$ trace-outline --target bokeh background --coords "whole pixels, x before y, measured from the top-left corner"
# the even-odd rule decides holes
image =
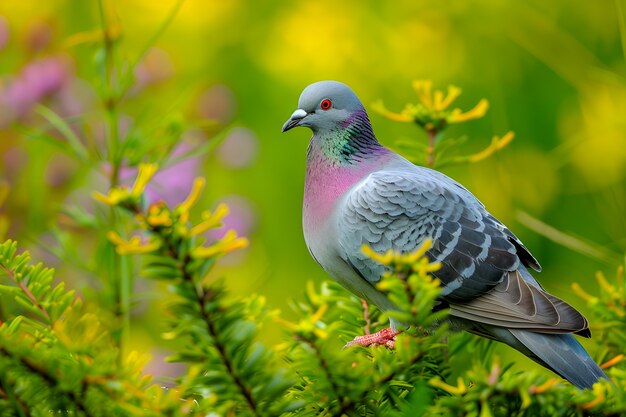
[[[394,111],[417,99],[410,85],[414,79],[430,79],[442,90],[450,83],[464,88],[458,106],[469,109],[481,98],[489,99],[490,109],[485,118],[448,129],[448,137],[468,136],[462,150],[467,153],[484,148],[493,135],[512,130],[517,136],[511,145],[485,161],[444,170],[475,193],[489,209],[523,240],[545,268],[538,279],[552,292],[585,309],[570,287],[573,281],[592,289],[596,270],[612,273],[623,258],[626,241],[626,3],[622,0],[575,0],[504,2],[495,0],[411,1],[184,1],[174,17],[171,13],[176,1],[112,0],[103,3],[116,43],[115,66],[131,66],[149,45],[134,69],[132,86],[119,105],[119,135],[130,146],[122,181],[133,181],[135,163],[168,153],[183,156],[213,140],[217,145],[207,154],[176,161],[158,175],[149,197],[176,203],[185,197],[195,176],[206,176],[208,183],[202,206],[211,207],[224,200],[232,207],[227,226],[250,238],[250,249],[225,259],[217,273],[236,296],[263,294],[271,307],[289,312],[288,300],[301,298],[306,281],[320,282],[328,277],[309,256],[301,232],[301,209],[306,149],[310,132],[300,128],[282,136],[279,129],[296,107],[300,91],[309,83],[324,79],[338,79],[352,86],[367,107],[380,98]],[[82,163],[67,155],[57,143],[64,140],[42,115],[49,108],[66,120],[89,150],[105,159],[101,29],[99,3],[91,0],[0,1],[0,180],[7,195],[0,204],[0,232],[36,252],[36,257],[56,267],[58,276],[88,296],[104,288],[93,269],[95,238],[68,213],[98,211],[90,192],[108,190],[106,162]],[[136,280],[131,346],[153,353],[157,366],[167,351],[157,347],[166,297],[157,284]],[[375,131],[383,143],[392,147],[398,139],[424,141],[426,136],[413,124],[400,124],[371,113]],[[155,37],[169,16],[174,20]]]

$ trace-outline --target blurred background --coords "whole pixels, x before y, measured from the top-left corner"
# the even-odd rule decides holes
[[[448,129],[448,137],[468,136],[463,151],[467,153],[485,148],[493,135],[515,131],[514,143],[483,162],[446,169],[445,173],[460,181],[521,238],[545,268],[538,278],[548,290],[583,308],[583,303],[570,288],[572,281],[592,289],[597,269],[613,274],[626,248],[626,3],[622,0],[576,0],[504,2],[494,0],[422,1],[184,1],[111,0],[103,2],[78,0],[0,1],[0,235],[18,240],[87,297],[106,290],[93,259],[98,241],[91,231],[89,215],[99,211],[90,193],[109,189],[106,139],[113,125],[127,150],[120,182],[133,181],[137,163],[171,157],[150,188],[148,197],[176,204],[185,198],[195,176],[207,176],[207,188],[201,205],[208,209],[225,200],[232,209],[226,225],[251,239],[250,249],[227,257],[216,272],[236,296],[264,295],[270,307],[289,312],[288,300],[301,298],[306,281],[320,282],[328,277],[309,256],[301,232],[301,209],[308,130],[298,129],[281,136],[280,128],[296,107],[300,92],[310,82],[334,78],[350,85],[368,108],[379,98],[396,111],[417,100],[411,84],[414,79],[429,79],[441,90],[451,83],[464,89],[457,105],[467,110],[484,97],[491,103],[485,118]],[[158,284],[136,279],[130,345],[153,353],[157,365],[166,352],[157,347],[166,297]],[[425,134],[415,125],[397,123],[371,112],[370,116],[379,140],[392,147],[397,140],[425,141]],[[116,106],[116,124],[107,119],[107,80],[108,65],[131,73],[130,84]],[[83,161],[68,152],[68,133],[54,123],[58,115],[91,156]],[[112,62],[104,59],[101,14],[107,19],[108,39],[115,43]],[[213,143],[209,153],[192,152]],[[155,373],[175,372],[156,367]]]

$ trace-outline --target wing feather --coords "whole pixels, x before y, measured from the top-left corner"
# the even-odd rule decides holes
[[[540,270],[539,264],[516,236],[486,210],[482,204],[467,190],[444,175],[428,169],[412,167],[416,170],[380,171],[372,173],[344,197],[338,218],[339,244],[346,262],[362,277],[371,283],[377,282],[384,271],[384,267],[364,255],[360,249],[363,244],[368,244],[376,251],[381,253],[391,248],[402,252],[414,251],[425,239],[432,239],[434,244],[427,254],[431,260],[442,262],[442,268],[433,274],[443,282],[442,300],[449,304],[453,316],[487,324],[545,332],[563,333],[576,332],[587,335],[587,321],[581,314],[568,304],[544,291],[524,267]]]

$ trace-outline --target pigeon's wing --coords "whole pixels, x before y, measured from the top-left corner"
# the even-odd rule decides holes
[[[509,327],[549,331],[553,329],[564,332],[580,331],[588,326],[583,316],[565,302],[545,292],[527,272],[525,266],[539,270],[539,264],[516,237],[501,223],[487,212],[484,207],[470,192],[449,178],[430,170],[416,168],[416,170],[380,171],[372,173],[347,194],[342,203],[338,220],[339,242],[344,260],[352,266],[359,275],[371,283],[377,282],[384,271],[384,266],[368,258],[360,249],[364,243],[379,253],[392,249],[404,252],[414,251],[425,239],[432,239],[434,245],[427,253],[431,260],[441,262],[443,266],[433,274],[443,283],[442,298],[451,305],[451,314],[470,320]]]
[[[481,203],[466,190],[451,180],[445,181],[432,175],[430,171],[402,171],[375,171],[358,184],[344,199],[339,220],[340,243],[349,262],[371,283],[378,281],[383,270],[382,266],[366,257],[360,250],[362,244],[368,244],[374,250],[381,253],[391,248],[403,252],[414,251],[425,239],[433,239],[433,246],[428,253],[431,260],[442,262],[442,268],[435,274],[444,284],[443,294],[451,299],[470,300],[490,290],[501,282],[508,272],[517,270],[521,264],[515,240],[510,237],[503,225],[487,213]]]

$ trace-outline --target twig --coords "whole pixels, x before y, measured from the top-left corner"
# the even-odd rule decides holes
[[[17,280],[14,274],[4,264],[0,264],[0,268],[12,279],[26,295],[28,297],[32,304],[36,306],[49,322],[51,320],[49,315],[45,308],[39,303],[37,299],[34,295],[23,282]]]
[[[354,404],[350,398],[344,398],[340,391],[340,387],[335,384],[333,375],[331,374],[329,366],[321,351],[314,340],[304,339],[307,344],[312,348],[315,353],[318,360],[333,393],[335,393],[337,401],[339,406],[339,410],[331,415],[340,417],[348,413],[354,406]]]
[[[215,344],[215,348],[219,353],[220,358],[227,371],[243,396],[250,409],[254,414],[256,416],[260,416],[259,410],[251,391],[234,371],[232,362],[226,352],[226,347],[219,341],[219,333],[205,309],[206,305],[207,294],[202,287],[201,289],[195,293],[198,295],[198,301],[202,318],[207,326],[207,330],[213,339]]]
[[[523,211],[517,211],[517,217],[518,221],[537,233],[571,250],[611,265],[619,264],[621,256],[609,250],[598,245],[592,245],[577,238],[561,231],[545,223]]]
[[[428,146],[426,150],[427,154],[427,160],[426,162],[428,167],[434,167],[435,161],[435,145],[437,133],[437,129],[427,129],[428,142]]]
[[[252,394],[252,390],[248,388],[238,375],[234,371],[234,366],[226,351],[226,347],[221,342],[219,338],[219,334],[206,310],[206,306],[209,296],[204,287],[194,285],[193,277],[185,267],[191,260],[188,254],[184,262],[179,263],[179,270],[184,282],[195,288],[196,299],[200,312],[201,317],[206,326],[207,331],[213,340],[220,359],[225,368],[247,403],[250,409],[255,416],[261,416],[256,402]],[[175,246],[169,242],[167,250],[169,256],[176,260],[179,258],[179,253]],[[154,233],[159,234],[158,230],[154,228],[150,230]]]
[[[56,388],[59,386],[59,382],[56,376],[32,361],[28,358],[16,355],[5,348],[0,346],[0,352],[13,359],[26,368],[39,376],[52,388]],[[71,391],[62,392],[67,395],[76,406],[78,410],[88,417],[92,415],[86,406],[83,401],[85,390],[87,384],[84,380],[81,385],[82,389],[79,395]]]

